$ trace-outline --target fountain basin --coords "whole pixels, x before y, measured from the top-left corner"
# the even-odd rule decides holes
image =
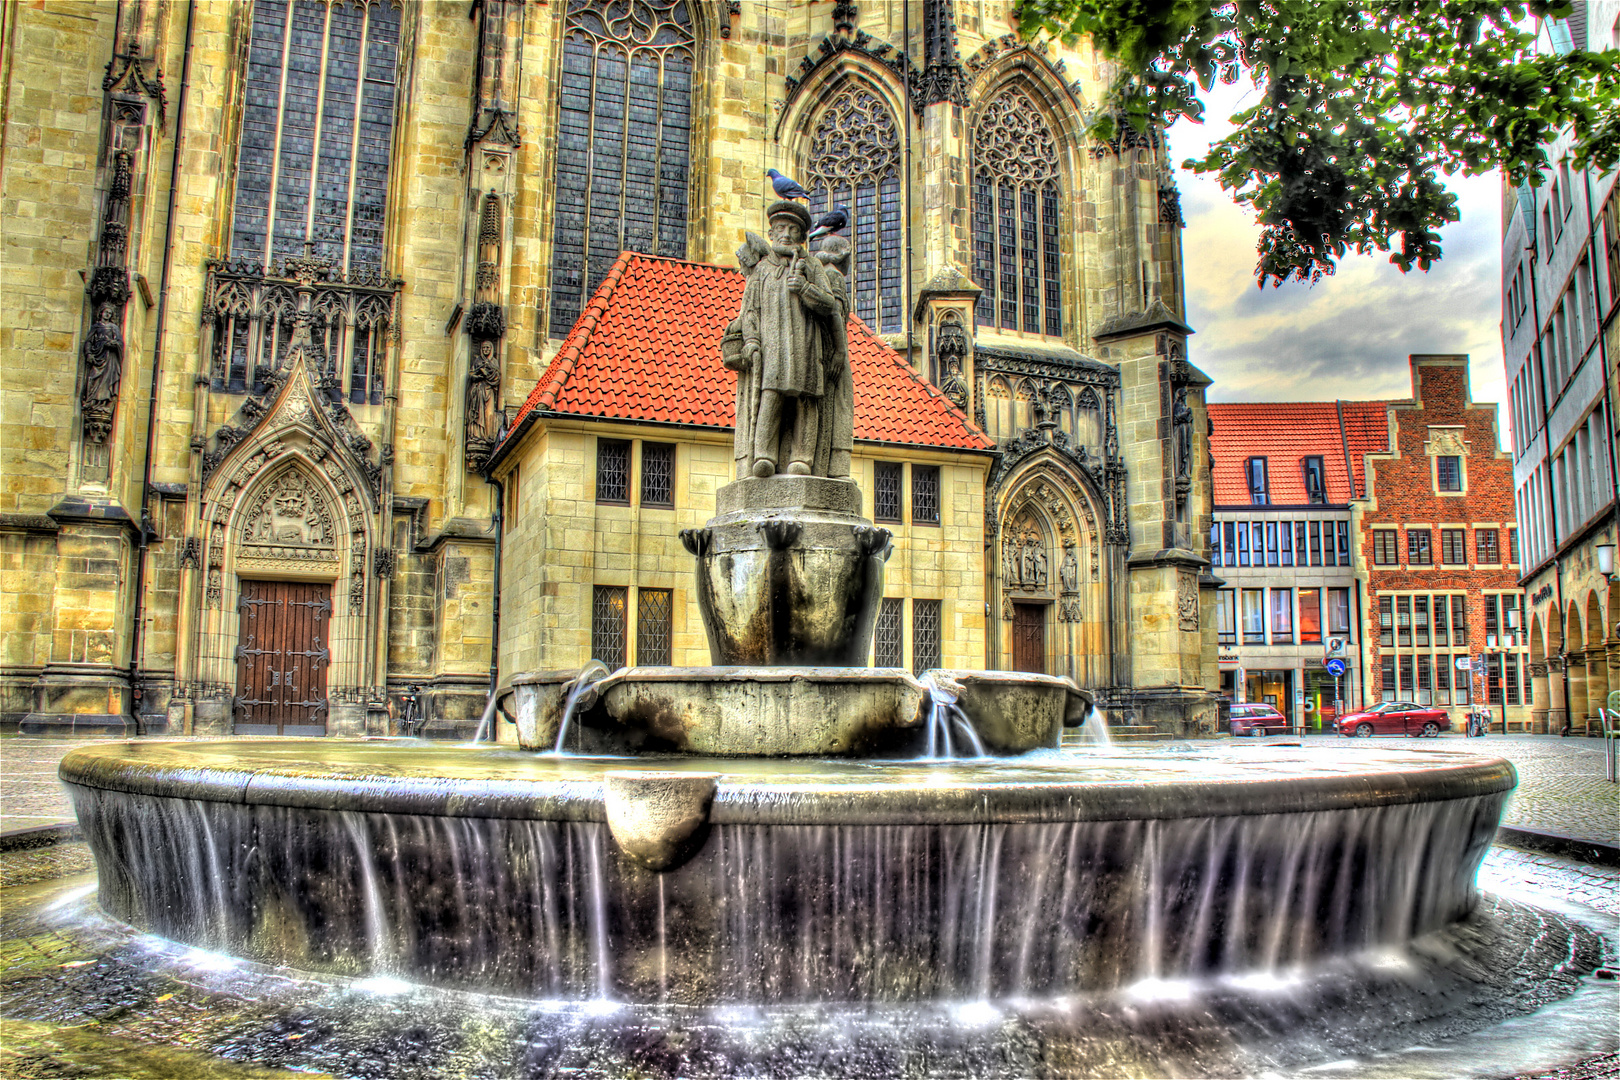
[[[654,751],[722,756],[919,756],[925,752],[930,689],[902,669],[713,667],[640,667],[620,670],[588,686],[565,740],[572,751],[610,754]],[[1030,673],[940,670],[936,673],[958,689],[957,701],[989,753],[1016,754],[1059,746],[1063,725],[1078,725],[1090,711],[1093,698],[1068,679]],[[548,671],[517,675],[500,696],[503,711],[516,723],[520,747],[547,751],[556,745],[568,695],[580,672]]]
[[[504,750],[457,751],[384,741],[106,744],[72,750],[60,767],[98,865],[101,906],[133,925],[189,944],[315,971],[392,974],[431,984],[520,995],[698,1003],[917,1000],[1037,996],[1103,991],[1141,981],[1314,963],[1376,945],[1401,943],[1464,917],[1476,901],[1474,877],[1516,776],[1507,761],[1452,752],[1270,747],[1136,748],[1082,755],[1057,752],[949,763],[536,756]],[[608,775],[628,767],[713,778],[706,823],[681,834],[697,846],[660,874],[619,847],[609,826]]]

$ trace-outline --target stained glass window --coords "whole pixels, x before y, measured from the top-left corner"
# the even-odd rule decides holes
[[[1057,149],[1050,129],[1027,92],[1013,85],[1003,90],[980,113],[973,131],[973,252],[975,281],[983,288],[975,315],[979,325],[1057,337],[1062,331],[1059,266],[1059,175]]]
[[[687,0],[642,0],[605,4],[597,0],[569,0],[557,119],[557,149],[550,333],[564,337],[622,250],[676,257],[685,257],[694,40]]]
[[[851,221],[843,234],[853,243],[853,272],[849,283],[853,312],[870,326],[885,332],[903,330],[903,285],[901,280],[902,220],[900,165],[901,141],[894,115],[879,95],[858,83],[840,90],[820,113],[812,139],[804,181],[813,215],[838,207],[846,208]]]
[[[313,255],[344,273],[380,269],[395,97],[400,8],[389,2],[329,3],[324,0],[255,0],[249,50],[231,242],[232,257],[261,265],[304,254],[307,240]]]

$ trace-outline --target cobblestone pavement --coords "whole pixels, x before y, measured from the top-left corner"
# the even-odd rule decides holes
[[[1585,864],[1558,857],[1495,846],[1489,850],[1479,873],[1480,887],[1488,891],[1516,894],[1533,901],[1567,900],[1620,918],[1620,869]]]
[[[1603,740],[1594,738],[1523,735],[1491,735],[1476,739],[1448,733],[1432,740],[1416,740],[1403,737],[1377,737],[1365,740],[1329,735],[1304,737],[1307,746],[1340,744],[1352,753],[1360,745],[1402,746],[1467,751],[1508,758],[1519,772],[1520,784],[1512,795],[1503,819],[1503,825],[1620,845],[1620,785],[1605,780]]]

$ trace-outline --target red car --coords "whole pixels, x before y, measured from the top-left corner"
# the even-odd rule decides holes
[[[1344,736],[1369,737],[1376,735],[1398,735],[1436,737],[1440,732],[1450,730],[1451,724],[1449,714],[1443,709],[1422,706],[1408,702],[1382,702],[1365,711],[1348,714],[1337,720],[1338,733]]]
[[[1287,733],[1289,726],[1287,718],[1274,707],[1266,704],[1240,703],[1231,706],[1230,732],[1234,737],[1251,736],[1262,736]]]

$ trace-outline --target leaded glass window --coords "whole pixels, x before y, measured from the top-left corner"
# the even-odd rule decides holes
[[[694,39],[687,0],[640,0],[604,4],[597,0],[569,0],[563,55],[558,115],[550,329],[553,336],[565,335],[622,250],[681,258],[685,256]]]
[[[941,601],[918,599],[913,601],[913,672],[919,675],[926,671],[937,668],[941,665],[942,639]]]
[[[896,462],[880,462],[875,462],[874,520],[882,522],[901,522],[902,503],[903,464]]]
[[[643,443],[641,455],[641,505],[648,507],[673,507],[673,488],[675,457],[675,448],[673,444]]]
[[[636,663],[641,666],[671,666],[672,590],[640,588],[638,592]]]
[[[940,480],[938,466],[912,465],[912,524],[932,524],[936,525],[940,523]]]
[[[327,2],[323,0],[254,0],[231,241],[232,258],[267,267],[276,261],[309,253],[346,275],[380,268],[394,114],[400,9],[392,2]]]
[[[881,668],[903,668],[903,618],[904,600],[900,598],[883,598],[876,621],[874,655],[874,666]]]
[[[591,640],[591,657],[602,662],[612,671],[626,666],[627,587],[595,586],[593,593]]]
[[[630,445],[627,441],[603,439],[598,441],[596,502],[603,503],[628,504],[630,492]]]
[[[1050,129],[1028,93],[1014,85],[1003,90],[981,112],[973,131],[973,224],[974,278],[983,290],[975,313],[978,325],[1056,337],[1062,333],[1059,263],[1059,173],[1057,149]]]
[[[820,113],[812,138],[804,184],[809,194],[812,213],[818,215],[834,207],[846,207],[851,221],[845,232],[853,245],[853,272],[850,287],[853,312],[869,325],[883,332],[903,331],[903,285],[901,280],[902,214],[900,166],[901,141],[896,120],[883,99],[869,87],[856,83],[840,90]]]

